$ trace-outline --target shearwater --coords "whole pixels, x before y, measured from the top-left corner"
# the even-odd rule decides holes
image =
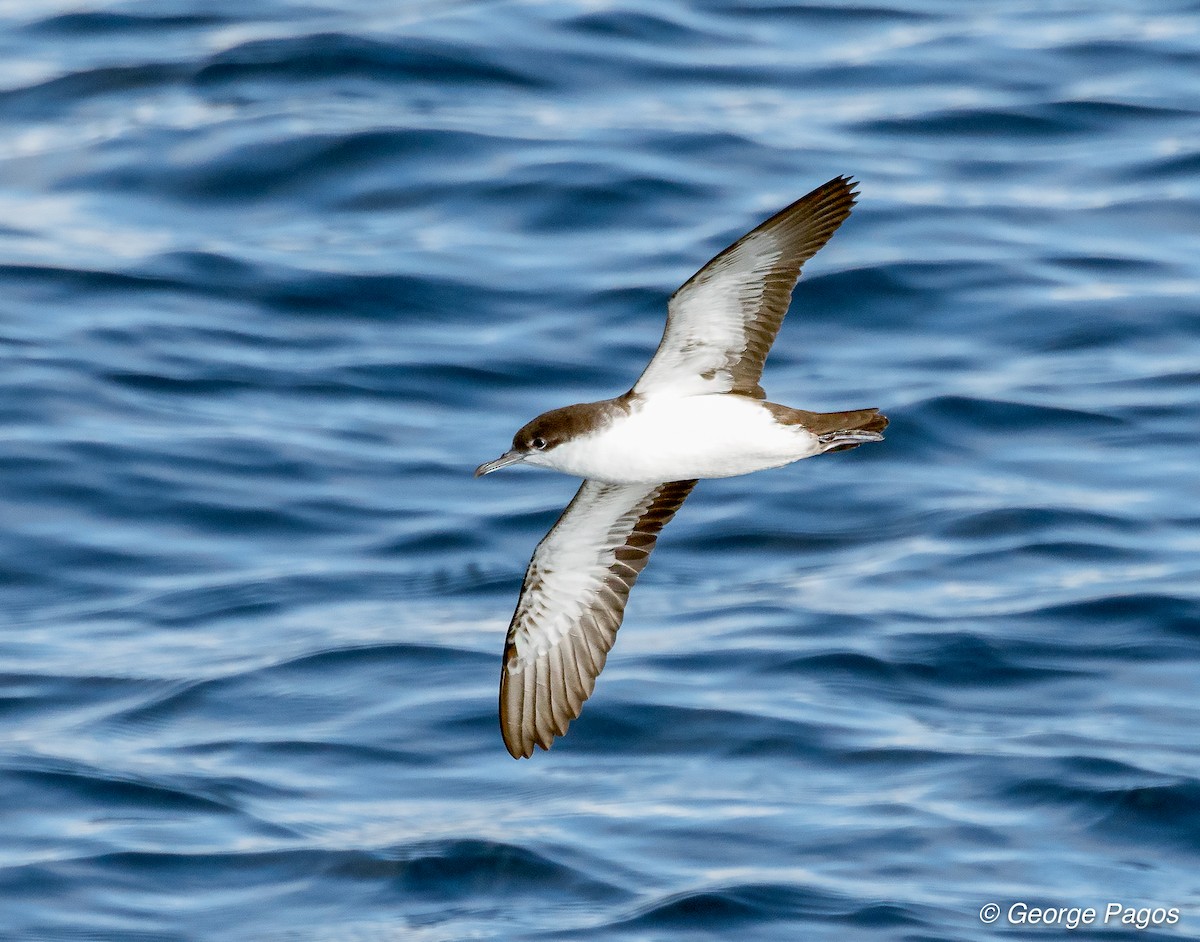
[[[803,264],[827,242],[856,202],[855,182],[843,175],[817,188],[723,249],[670,297],[665,331],[656,352],[632,389],[616,398],[555,409],[539,416],[515,433],[511,450],[475,470],[476,477],[521,462],[585,478],[577,494],[532,555],[507,635],[502,664],[499,705],[502,734],[509,752],[516,758],[532,756],[535,745],[547,750],[579,715],[614,642],[630,592],[662,530],[700,479],[732,476],[780,466],[812,456],[880,440],[889,420],[875,408],[820,414],[768,402],[759,383],[767,353],[777,335]]]

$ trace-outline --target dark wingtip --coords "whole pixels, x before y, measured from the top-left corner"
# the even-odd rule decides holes
[[[534,750],[534,745],[532,741],[525,742],[521,742],[519,734],[515,737],[510,737],[510,731],[505,725],[502,717],[502,722],[501,726],[502,736],[506,749],[513,759],[518,760],[531,757]]]
[[[858,195],[860,183],[852,174],[842,174],[833,178],[817,188],[814,192],[819,192],[825,190],[841,189],[853,198]]]
[[[848,210],[856,205],[860,192],[859,188],[861,184],[851,175],[847,174],[843,174],[830,181],[826,186],[831,188],[835,187],[843,192],[846,205]]]

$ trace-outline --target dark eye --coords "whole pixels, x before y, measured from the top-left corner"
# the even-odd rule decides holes
[[[545,449],[547,442],[542,437],[536,437],[530,442],[530,446],[535,450],[541,450]]]

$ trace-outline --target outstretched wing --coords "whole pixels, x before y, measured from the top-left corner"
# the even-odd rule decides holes
[[[694,480],[657,484],[611,484],[585,480],[573,500],[533,554],[507,637],[500,686],[500,721],[505,744],[515,758],[531,756],[535,744],[547,750],[555,737],[563,735],[589,697],[621,623],[628,595],[656,542],[659,531],[670,520],[695,485]]]
[[[765,359],[780,327],[803,264],[823,246],[847,217],[856,199],[855,183],[848,177],[837,177],[806,195],[724,249],[677,290],[669,302],[667,325],[657,351],[632,390],[637,394],[667,392],[682,395],[731,392],[765,399],[759,383]]]

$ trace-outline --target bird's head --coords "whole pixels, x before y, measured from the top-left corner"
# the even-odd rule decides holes
[[[496,459],[484,463],[475,470],[474,475],[478,477],[517,463],[525,463],[550,467],[554,464],[553,459],[547,460],[548,454],[577,433],[579,423],[572,420],[579,406],[569,406],[542,414],[525,425],[514,436],[511,449]]]
[[[476,478],[516,463],[524,463],[574,473],[570,454],[582,447],[582,440],[608,425],[616,415],[625,411],[621,399],[567,406],[544,413],[523,426],[514,436],[511,449],[500,457],[479,466],[475,471]]]

